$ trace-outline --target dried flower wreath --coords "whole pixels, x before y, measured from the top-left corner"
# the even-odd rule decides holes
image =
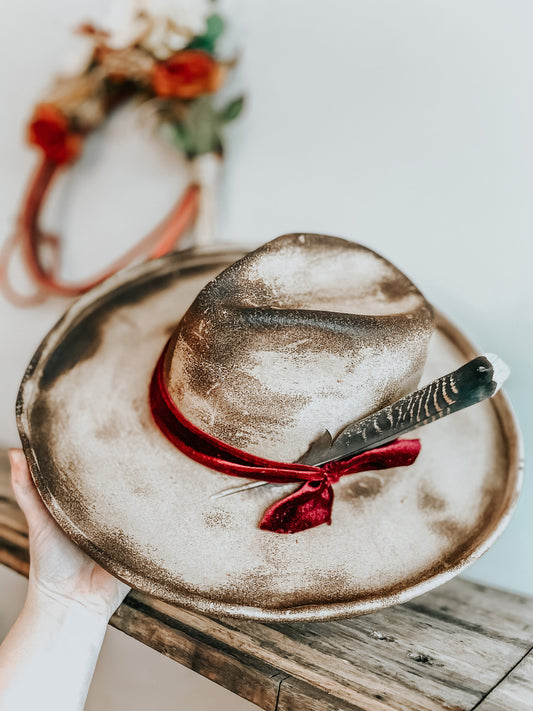
[[[223,155],[223,126],[238,117],[243,105],[242,95],[219,108],[212,97],[223,84],[235,60],[224,61],[217,56],[217,42],[224,29],[223,21],[210,0],[179,1],[166,8],[161,0],[138,0],[121,27],[108,29],[85,23],[77,31],[89,40],[88,51],[77,73],[57,78],[46,99],[37,105],[27,130],[27,141],[41,150],[41,159],[29,183],[21,208],[15,232],[6,243],[0,256],[0,283],[6,296],[19,305],[37,304],[51,295],[75,296],[84,292],[139,257],[154,258],[169,252],[195,218],[199,241],[208,241],[213,231],[213,192],[219,160]],[[102,273],[82,283],[68,283],[59,279],[60,239],[41,230],[39,218],[53,178],[80,155],[85,137],[100,126],[117,106],[132,98],[148,101],[165,133],[185,156],[191,171],[191,182],[173,209],[157,226]],[[21,252],[23,262],[35,286],[35,292],[29,295],[18,293],[11,285],[8,275],[11,258],[17,247]]]

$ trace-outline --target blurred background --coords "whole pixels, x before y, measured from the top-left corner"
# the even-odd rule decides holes
[[[313,230],[357,240],[380,252],[407,273],[433,303],[455,321],[483,351],[496,352],[510,364],[513,373],[506,388],[519,417],[527,449],[532,440],[533,326],[533,96],[531,89],[533,70],[533,5],[526,0],[373,0],[229,0],[219,3],[231,30],[226,42],[239,50],[240,61],[227,92],[245,91],[248,99],[242,116],[229,127],[219,209],[219,240],[254,245],[286,232]],[[65,237],[64,275],[81,279],[108,263],[153,226],[181,192],[187,178],[180,153],[157,138],[135,110],[122,109],[87,144],[82,158],[54,193],[45,212],[45,224]],[[80,41],[70,30],[84,20],[101,20],[109,12],[110,0],[21,0],[0,4],[0,242],[11,233],[24,188],[37,156],[24,142],[24,130],[36,101],[43,97],[53,77],[77,51]],[[174,709],[178,704],[185,709],[246,709],[252,706],[117,632],[110,629],[89,699],[87,709]],[[58,298],[32,309],[20,310],[0,298],[0,447],[18,445],[13,407],[19,382],[35,347],[70,302]],[[497,544],[467,572],[471,579],[533,595],[533,487],[526,471],[524,490],[515,516]],[[5,634],[23,602],[26,581],[0,566],[0,638]]]

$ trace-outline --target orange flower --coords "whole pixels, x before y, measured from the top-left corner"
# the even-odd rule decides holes
[[[220,86],[222,82],[222,73],[220,65],[207,53],[201,50],[190,49],[178,52],[165,62],[161,62],[156,64],[152,73],[152,84],[156,94],[163,97],[175,97],[183,99],[192,99],[203,94],[215,92]]]
[[[41,148],[48,159],[58,163],[65,163],[77,157],[81,149],[82,137],[79,133],[70,132],[67,118],[53,104],[41,103],[36,106],[32,119],[28,127],[27,138],[30,143]]]

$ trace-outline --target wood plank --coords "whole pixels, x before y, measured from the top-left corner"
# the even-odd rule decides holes
[[[217,643],[225,643],[248,654],[253,658],[276,667],[283,673],[305,680],[316,688],[337,694],[340,699],[350,704],[368,704],[368,697],[380,694],[383,690],[384,680],[361,668],[349,675],[352,685],[343,678],[335,678],[334,669],[345,665],[345,661],[333,655],[317,658],[317,654],[311,651],[312,663],[306,658],[302,663],[302,655],[291,654],[292,643],[291,638],[295,630],[300,627],[299,623],[281,625],[283,631],[279,635],[279,645],[269,644],[269,636],[278,634],[270,625],[244,621],[215,620],[196,613],[181,609],[136,592],[134,597],[145,601],[150,608],[152,614],[166,614],[174,620],[209,637]],[[421,698],[417,701],[412,693],[392,678],[386,678],[385,683],[389,691],[388,700],[394,704],[372,702],[371,709],[377,711],[387,711],[401,707],[396,705],[402,698],[413,710],[436,711],[442,708],[440,704],[432,704],[431,700]],[[302,646],[303,658],[307,650]],[[337,651],[334,642],[333,649]]]
[[[138,592],[129,595],[112,620],[113,625],[146,644],[268,710],[301,711],[318,709],[344,711],[430,711],[483,709],[482,700],[495,694],[499,683],[516,665],[514,687],[521,680],[519,663],[529,651],[533,637],[533,603],[531,599],[457,579],[407,604],[355,619],[320,623],[264,624],[244,621],[215,619],[173,606]],[[28,570],[28,543],[23,516],[14,502],[5,467],[0,466],[0,561],[25,574]]]
[[[533,708],[533,652],[532,650],[476,708],[476,711],[531,711]]]
[[[353,620],[322,623],[300,623],[287,629],[287,625],[239,623],[237,628],[242,632],[248,626],[249,633],[260,646],[263,658],[267,652],[277,653],[280,669],[350,704],[363,706],[365,697],[369,708],[418,709],[426,711],[448,707],[470,709],[498,682],[502,675],[522,658],[526,647],[512,639],[496,638],[418,613],[401,606]],[[383,705],[373,701],[378,696],[382,698]]]
[[[29,552],[27,543],[24,548],[10,541],[5,535],[5,528],[0,525],[0,562],[28,578],[29,570]]]
[[[276,668],[269,666],[226,644],[214,642],[211,638],[179,624],[173,618],[156,615],[152,615],[150,610],[132,593],[119,608],[111,620],[113,626],[183,665],[268,711],[275,711],[280,683],[283,677]]]
[[[510,592],[468,581],[464,578],[456,578],[445,585],[434,590],[429,594],[405,603],[405,608],[439,619],[457,624],[464,628],[480,631],[484,634],[516,641],[527,646],[533,642],[533,605],[530,597],[522,596]]]
[[[367,711],[368,707],[366,704],[364,708],[360,706],[349,705],[333,696],[317,690],[304,682],[289,677],[282,681],[276,711]]]

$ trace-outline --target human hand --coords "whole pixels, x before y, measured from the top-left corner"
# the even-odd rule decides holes
[[[28,522],[30,550],[30,570],[29,577],[30,591],[52,600],[62,606],[68,607],[74,602],[108,620],[129,591],[130,587],[115,578],[96,563],[72,542],[61,530],[52,518],[38,495],[30,475],[24,454],[21,450],[12,449],[9,453],[12,473],[12,485],[16,499]]]

